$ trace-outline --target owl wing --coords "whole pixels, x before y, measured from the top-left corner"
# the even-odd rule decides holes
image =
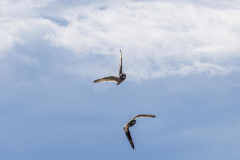
[[[129,127],[124,127],[124,130],[127,137],[133,149],[134,149],[134,146],[131,136],[129,129]]]
[[[95,80],[92,82],[95,83],[108,82],[118,82],[119,80],[119,78],[118,77],[110,76],[108,77],[106,77]]]
[[[119,77],[122,72],[122,51],[120,49],[120,57],[119,70]]]
[[[139,115],[138,115],[133,118],[132,119],[132,120],[138,118],[142,117],[145,118],[155,118],[157,116],[153,115],[141,114]]]

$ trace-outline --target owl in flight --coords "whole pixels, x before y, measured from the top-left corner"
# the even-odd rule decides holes
[[[120,57],[119,72],[119,77],[111,76],[98,79],[93,81],[93,83],[97,83],[106,82],[104,81],[109,82],[117,82],[117,86],[118,85],[123,82],[126,78],[126,74],[124,73],[122,73],[122,52],[120,49]]]
[[[131,126],[135,125],[136,121],[135,119],[140,117],[149,118],[154,118],[157,116],[153,115],[142,114],[138,115],[133,118],[125,125],[123,129],[132,147],[134,150],[134,145],[130,134],[129,127],[133,127]]]

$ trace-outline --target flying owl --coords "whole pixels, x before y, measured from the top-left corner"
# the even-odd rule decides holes
[[[122,73],[122,52],[120,49],[120,57],[119,72],[119,77],[111,76],[98,79],[93,81],[93,83],[109,82],[117,82],[117,86],[118,85],[123,82],[126,78],[126,74],[124,73]]]
[[[133,127],[131,126],[135,125],[136,121],[135,119],[140,117],[149,118],[154,118],[157,116],[153,115],[142,114],[138,115],[133,118],[125,125],[123,129],[132,147],[134,150],[134,145],[130,134],[129,127]]]

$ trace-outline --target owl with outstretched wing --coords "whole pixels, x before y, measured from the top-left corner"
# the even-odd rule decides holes
[[[154,118],[157,116],[153,115],[142,114],[138,115],[134,117],[125,125],[123,129],[132,147],[134,150],[134,145],[129,129],[130,126],[131,128],[134,124],[135,126],[136,120],[134,120],[141,117],[146,118]]]
[[[117,86],[118,85],[123,82],[126,78],[126,74],[124,73],[122,73],[122,52],[120,49],[120,57],[119,72],[119,77],[111,76],[98,79],[93,81],[93,83],[109,82],[117,82]]]

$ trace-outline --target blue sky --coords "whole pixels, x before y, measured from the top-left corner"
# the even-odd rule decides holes
[[[238,1],[190,1],[186,0],[154,1],[112,1],[108,0],[94,1],[62,1],[46,0],[38,1],[24,0],[20,2],[13,0],[1,0],[0,5],[0,127],[0,158],[11,160],[33,160],[118,159],[125,159],[207,160],[238,160],[240,156],[240,108],[240,77],[239,73],[240,67],[240,49],[239,45],[240,37],[240,14]],[[120,48],[123,52],[123,70],[127,75],[127,79],[120,85],[116,87],[116,83],[107,83],[93,84],[93,80],[110,75],[117,76],[118,71]],[[135,151],[131,147],[122,128],[132,117],[138,114],[153,114],[158,116],[154,119],[137,119],[137,124],[130,129],[135,147]]]

